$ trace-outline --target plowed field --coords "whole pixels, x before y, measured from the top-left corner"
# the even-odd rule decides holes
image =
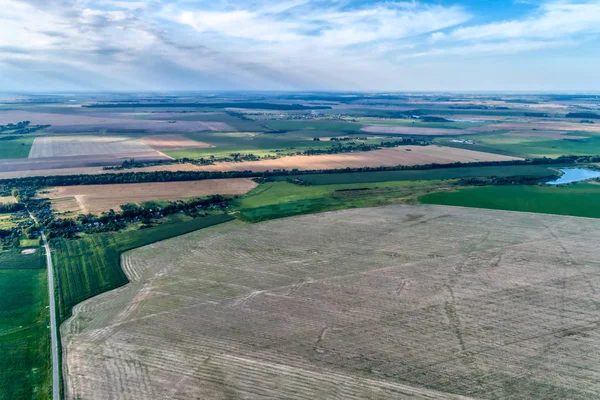
[[[188,199],[218,194],[224,195],[244,194],[258,185],[250,179],[242,178],[219,179],[185,182],[168,182],[100,185],[90,185],[58,187],[43,195],[52,200],[53,206],[57,211],[64,212],[87,213],[98,213],[112,209],[117,210],[123,205],[129,203],[138,203],[147,201]]]
[[[292,156],[266,160],[254,161],[220,163],[200,167],[204,170],[211,171],[243,171],[247,170],[258,171],[266,171],[280,169],[294,170],[292,169],[305,170],[371,167],[406,165],[420,165],[434,163],[448,163],[461,162],[465,163],[479,161],[496,161],[515,160],[519,158],[462,149],[436,146],[406,146],[363,152],[345,153],[326,155],[302,156]]]
[[[594,399],[600,398],[600,332],[597,325],[600,318],[600,257],[595,245],[600,239],[599,220],[436,206],[393,206],[370,209],[350,210],[271,221],[249,226],[237,223],[223,225],[145,247],[126,254],[122,261],[131,284],[76,306],[73,318],[62,326],[66,395],[67,399],[367,399],[444,399],[464,397],[482,399]]]

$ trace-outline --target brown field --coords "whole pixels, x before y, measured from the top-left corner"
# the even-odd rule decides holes
[[[433,163],[440,163],[517,160],[518,158],[455,148],[437,146],[404,146],[365,152],[345,153],[326,155],[302,156],[292,156],[269,160],[219,163],[200,167],[201,169],[209,171],[242,171],[246,170],[259,171],[266,171],[280,169],[290,170],[294,169],[303,170],[371,167],[405,165],[419,165]]]
[[[141,138],[141,142],[157,150],[168,150],[188,148],[206,148],[215,147],[207,143],[196,141],[185,137],[181,135],[172,134],[168,135],[154,135]]]
[[[16,203],[16,199],[12,196],[0,196],[0,204],[9,204]]]
[[[478,131],[474,130],[445,129],[441,128],[426,128],[403,126],[370,125],[367,125],[361,128],[361,131],[372,133],[383,133],[390,134],[409,135],[432,136],[458,136],[478,133]]]
[[[33,124],[52,124],[48,131],[62,133],[95,132],[105,130],[111,131],[174,132],[222,131],[236,131],[230,126],[221,122],[182,121],[148,120],[135,119],[132,113],[129,119],[122,113],[117,117],[108,113],[103,117],[101,112],[88,115],[81,113],[57,114],[10,110],[12,111],[0,111],[0,124],[13,123],[20,121],[29,120]]]
[[[246,193],[258,185],[250,179],[242,178],[220,179],[185,182],[168,182],[125,184],[91,185],[60,187],[51,189],[49,193],[44,193],[43,196],[51,199],[55,211],[71,213],[101,213],[111,209],[119,210],[121,204],[138,203],[155,200],[171,200],[195,198],[216,194],[229,195]]]
[[[35,138],[29,154],[29,158],[51,158],[56,157],[113,155],[143,153],[152,153],[156,150],[144,143],[124,137],[108,136],[53,136],[49,137],[39,137]],[[157,152],[157,157],[161,154]]]
[[[600,256],[593,245],[600,240],[600,220],[436,206],[394,206],[352,210],[277,220],[249,226],[236,222],[196,232],[127,253],[122,260],[131,284],[76,306],[73,318],[61,326],[66,399],[404,399],[596,399],[600,397],[600,331],[597,324],[600,319]]]
[[[1,161],[0,163],[0,179],[17,178],[39,176],[53,176],[85,174],[125,173],[132,172],[143,172],[166,171],[193,171],[200,170],[199,167],[192,164],[175,164],[137,168],[133,169],[117,170],[104,170],[100,167],[59,168],[47,169],[40,169],[40,164],[28,165],[35,169],[27,169],[14,171],[2,172]]]

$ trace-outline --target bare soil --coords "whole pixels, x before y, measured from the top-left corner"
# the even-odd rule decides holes
[[[258,185],[250,179],[242,178],[234,179],[221,179],[185,182],[169,182],[126,184],[90,185],[58,187],[43,195],[52,200],[53,206],[58,212],[98,213],[111,210],[119,210],[121,205],[129,203],[137,203],[154,200],[173,200],[194,198],[217,194],[227,195],[244,194]]]
[[[600,290],[599,220],[500,211],[434,206],[393,206],[370,209],[350,210],[278,220],[249,226],[237,222],[189,234],[127,253],[122,262],[131,284],[76,306],[73,318],[62,325],[64,379],[67,399],[347,399],[466,398],[489,399],[596,399],[600,397],[600,365],[596,357],[600,348]]]
[[[295,169],[302,170],[370,167],[408,165],[420,165],[434,163],[444,163],[486,161],[496,161],[515,160],[519,158],[468,150],[431,145],[433,146],[405,146],[364,152],[344,153],[328,155],[300,156],[292,156],[269,160],[218,163],[213,165],[201,166],[201,169],[209,171],[242,171],[246,170],[259,171],[266,171],[280,169],[290,170]]]
[[[133,140],[126,137],[108,136],[53,136],[49,137],[36,137],[30,151],[29,158],[47,158],[58,157],[100,155],[112,155],[142,153],[150,153],[155,151],[152,147],[139,141]]]
[[[154,135],[141,138],[141,142],[157,150],[167,150],[191,148],[209,148],[214,146],[207,143],[193,140],[181,135],[172,134],[168,135]]]

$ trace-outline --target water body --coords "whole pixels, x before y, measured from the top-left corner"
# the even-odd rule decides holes
[[[547,184],[554,185],[564,184],[582,181],[594,178],[600,177],[600,172],[593,170],[578,168],[570,168],[566,169],[560,169],[564,174],[558,179],[554,181],[547,182]]]

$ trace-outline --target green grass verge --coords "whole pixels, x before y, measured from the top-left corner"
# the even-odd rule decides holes
[[[261,185],[234,202],[244,220],[254,222],[303,214],[328,211],[349,208],[375,206],[399,202],[408,202],[418,193],[425,193],[448,186],[450,182],[432,181],[401,181],[309,186],[296,185],[288,182],[269,182]]]
[[[573,185],[551,187],[547,186],[493,186],[470,188],[466,188],[451,192],[440,192],[425,195],[419,198],[420,202],[426,204],[434,204],[483,208],[516,211],[564,215],[584,217],[600,218],[600,185],[582,183]]]
[[[51,399],[51,367],[49,322],[47,277],[45,269],[0,269],[0,399],[4,400],[25,399]]]
[[[121,232],[89,235],[77,240],[54,239],[50,242],[53,249],[57,290],[57,306],[59,323],[67,319],[71,314],[73,306],[80,302],[99,294],[123,285],[127,283],[127,278],[120,265],[120,254],[126,251],[234,219],[228,215],[220,214],[182,221],[179,219],[146,229]]]
[[[20,139],[4,140],[0,141],[0,159],[27,158],[29,154],[34,138],[30,137],[18,138]]]
[[[450,168],[423,170],[399,171],[360,172],[350,173],[322,174],[289,176],[278,176],[270,178],[275,181],[285,181],[289,178],[298,178],[312,185],[350,184],[357,183],[380,182],[394,181],[433,180],[455,179],[459,178],[497,176],[501,177],[512,176],[546,176],[551,175],[555,172],[552,168],[560,168],[560,165],[551,166],[541,165],[526,165],[522,166],[503,166]]]

